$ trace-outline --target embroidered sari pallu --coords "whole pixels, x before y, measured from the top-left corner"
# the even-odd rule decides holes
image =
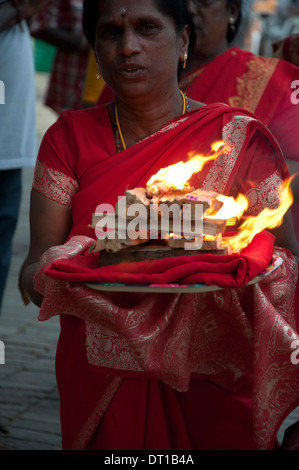
[[[247,276],[231,288],[203,294],[125,294],[96,292],[83,284],[85,269],[90,275],[98,269],[94,258],[85,253],[95,236],[88,227],[91,215],[99,203],[114,204],[127,187],[143,186],[157,170],[181,159],[198,146],[200,152],[208,146],[201,143],[224,140],[231,145],[231,152],[208,164],[196,179],[197,187],[235,195],[242,192],[248,196],[250,203],[249,213],[256,214],[266,205],[275,206],[277,202],[275,190],[287,174],[276,143],[266,129],[251,116],[224,106],[212,105],[177,119],[163,130],[116,156],[105,108],[98,108],[75,114],[66,112],[47,134],[42,144],[33,187],[48,197],[56,198],[58,172],[71,179],[73,187],[80,187],[72,197],[74,227],[65,246],[51,248],[43,255],[35,281],[35,288],[44,298],[39,316],[41,321],[60,314],[62,327],[57,353],[57,377],[60,394],[63,444],[65,449],[185,449],[250,448],[271,449],[281,420],[297,403],[299,392],[299,370],[290,361],[292,341],[297,338],[293,306],[293,296],[298,264],[287,250],[275,247],[275,254],[283,258],[283,265],[259,283],[246,288]],[[260,243],[263,260],[261,268],[267,265],[273,252],[273,237],[262,233]],[[94,127],[95,121],[102,130],[89,137],[85,130]],[[63,144],[71,125],[76,139]],[[265,158],[264,172],[257,174],[256,167],[261,168],[260,151]],[[47,185],[41,186],[41,178],[47,178]],[[54,173],[55,189],[50,179]],[[55,151],[63,157],[55,159]],[[84,159],[87,147],[90,155]]]

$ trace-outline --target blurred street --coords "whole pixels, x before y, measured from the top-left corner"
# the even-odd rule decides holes
[[[53,450],[61,448],[60,426],[59,419],[59,401],[55,378],[54,363],[56,345],[59,332],[59,322],[58,317],[43,324],[36,321],[38,310],[34,305],[24,306],[17,287],[19,269],[27,253],[29,242],[29,223],[28,219],[30,192],[33,173],[33,169],[25,169],[23,173],[23,193],[18,225],[14,240],[13,256],[0,319],[0,340],[5,344],[5,365],[0,364],[0,447],[6,445],[9,449],[26,450]],[[48,79],[48,73],[36,73],[37,101],[36,105],[37,113],[38,138],[40,142],[45,131],[56,119],[56,115],[43,105],[43,99]]]

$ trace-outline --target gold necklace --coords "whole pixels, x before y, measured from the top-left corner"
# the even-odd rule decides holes
[[[119,147],[118,138],[119,135],[123,149],[125,150],[127,149],[123,135],[120,124],[118,112],[117,105],[115,105],[115,115],[117,131],[118,135],[116,136],[117,146],[118,147]],[[182,110],[181,115],[184,115],[189,107],[188,100],[185,94],[180,90],[179,91],[182,98],[183,106]],[[118,148],[118,152],[122,149]]]
[[[117,128],[119,137],[120,137],[122,145],[124,150],[126,150],[127,147],[126,146],[122,132],[119,120],[118,111],[116,104],[115,106],[115,115]],[[117,150],[120,151],[120,149]],[[118,140],[117,138],[116,140]]]

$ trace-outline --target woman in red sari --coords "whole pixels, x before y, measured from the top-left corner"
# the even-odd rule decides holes
[[[89,225],[98,205],[104,203],[114,205],[127,188],[142,187],[157,170],[187,157],[190,152],[208,153],[213,142],[223,140],[227,143],[219,159],[205,165],[203,171],[195,176],[193,185],[236,197],[240,191],[249,199],[248,214],[256,215],[265,207],[275,208],[277,204],[277,189],[288,173],[279,148],[268,129],[252,115],[239,109],[217,104],[205,106],[187,98],[179,91],[176,69],[185,65],[192,25],[184,0],[113,0],[109,2],[85,0],[84,32],[95,51],[102,76],[115,92],[115,104],[74,112],[65,112],[48,131],[41,145],[33,183],[31,207],[31,244],[22,275],[23,286],[32,300],[40,307],[39,319],[43,321],[54,315],[61,315],[61,331],[57,352],[57,379],[61,400],[63,449],[150,450],[234,449],[272,449],[279,426],[286,414],[299,403],[299,371],[290,360],[291,344],[298,339],[293,308],[294,283],[298,274],[298,248],[293,236],[290,217],[286,215],[282,228],[276,231],[276,244],[270,232],[261,233],[241,255],[209,259],[183,256],[177,261],[173,259],[101,269],[98,265],[98,256],[87,251],[96,237]],[[202,294],[99,293],[82,284],[86,280],[133,279],[140,284],[140,279],[199,282],[199,275],[230,288]],[[268,266],[273,254],[284,262],[277,270],[258,284],[243,286]],[[203,265],[212,269],[209,273],[202,270]]]

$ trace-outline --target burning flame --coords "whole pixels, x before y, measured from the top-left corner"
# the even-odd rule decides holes
[[[229,243],[232,253],[238,253],[243,249],[253,240],[254,236],[266,229],[272,229],[281,225],[282,224],[284,215],[291,206],[293,202],[293,195],[290,187],[293,176],[280,185],[278,191],[279,195],[279,206],[275,209],[264,208],[257,216],[248,216],[238,229],[239,233],[231,237],[226,237],[223,243]],[[241,194],[235,199],[233,197],[229,197],[219,194],[216,199],[223,203],[222,207],[215,214],[205,216],[205,219],[217,219],[229,221],[229,219],[240,218],[247,209],[248,207],[248,200],[245,196]]]
[[[181,190],[190,187],[188,183],[193,174],[200,172],[206,163],[219,157],[222,153],[231,151],[231,147],[223,141],[219,141],[212,144],[211,148],[214,153],[208,156],[196,155],[185,162],[181,161],[165,168],[161,168],[156,174],[151,177],[146,186],[149,194],[154,195],[162,193],[166,193],[173,188]]]
[[[233,148],[224,141],[218,141],[211,145],[212,152],[209,156],[197,155],[193,156],[186,162],[181,161],[177,163],[161,169],[147,181],[146,189],[149,196],[154,196],[167,193],[173,190],[186,190],[190,189],[188,182],[193,175],[201,171],[206,163],[216,159],[223,153],[229,154]],[[282,224],[284,215],[293,203],[293,195],[290,186],[293,176],[280,185],[278,192],[279,196],[279,206],[275,209],[264,208],[258,216],[247,216],[242,224],[238,229],[239,233],[235,236],[226,238],[233,252],[239,252],[249,244],[256,235],[264,230],[277,227]],[[215,219],[226,220],[229,226],[229,219],[233,219],[240,218],[247,209],[249,204],[247,198],[240,193],[236,199],[219,194],[216,199],[222,203],[222,207],[216,213],[204,216],[208,219]]]
[[[219,194],[216,198],[219,201],[223,203],[222,207],[218,211],[216,214],[206,216],[205,218],[210,219],[217,219],[226,220],[234,218],[240,218],[247,209],[249,204],[247,199],[243,194],[239,194],[237,198],[230,197]]]
[[[290,185],[293,178],[291,177],[280,185],[279,190],[280,195],[278,208],[274,209],[265,208],[256,216],[248,216],[239,228],[240,233],[236,236],[230,239],[230,244],[233,252],[238,252],[247,246],[251,242],[255,235],[266,229],[276,228],[282,224],[284,215],[293,203],[293,196]]]

